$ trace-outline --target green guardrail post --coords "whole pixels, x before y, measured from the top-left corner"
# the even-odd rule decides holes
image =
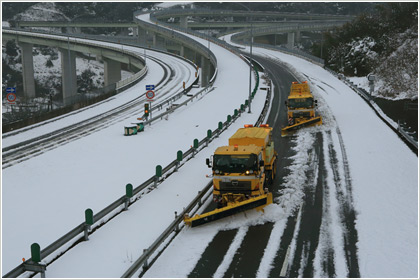
[[[130,198],[133,197],[133,188],[132,184],[127,184],[126,187],[126,192],[125,205],[124,210],[128,210],[129,202],[130,202]]]
[[[221,134],[223,127],[223,123],[220,121],[218,124],[218,128],[216,136],[217,137]]]
[[[92,209],[89,208],[85,210],[85,222],[84,237],[85,241],[89,240],[88,235],[88,233],[91,227],[92,224],[93,226],[93,213]]]
[[[86,209],[85,212],[85,223],[88,225],[93,225],[93,213],[92,209],[88,208],[90,209]]]
[[[238,114],[238,110],[236,108],[234,111],[234,116],[236,117]]]
[[[177,160],[175,170],[176,171],[178,170],[180,163],[183,159],[183,153],[180,149],[177,153]]]
[[[162,167],[161,165],[157,165],[156,168],[156,172],[154,180],[154,186],[156,189],[157,183],[160,177],[162,177]]]
[[[248,106],[249,102],[248,100],[245,100],[245,106]]]
[[[179,161],[179,162],[183,160],[183,153],[180,149],[177,153],[177,161]]]
[[[241,104],[241,108],[240,106],[241,110],[242,113],[245,109],[245,108],[244,104]]]
[[[193,152],[192,157],[194,157],[197,152],[198,146],[199,146],[199,142],[198,139],[194,139],[193,142],[193,147],[192,145]]]
[[[207,147],[212,136],[212,130],[210,129],[208,129],[207,134],[206,141],[206,145]]]
[[[31,257],[32,261],[37,262],[37,263],[41,261],[40,246],[38,243],[33,243],[30,248],[31,248]]]
[[[227,118],[227,122],[230,123],[232,119],[231,115],[228,115]]]
[[[161,165],[157,165],[156,168],[156,177],[161,177],[162,175],[162,166]]]
[[[33,243],[30,248],[31,250],[31,263],[26,263],[24,259],[23,260],[24,271],[29,271],[37,273],[40,272],[41,276],[41,278],[45,278],[46,264],[40,263],[41,261],[41,254],[40,245],[37,243]]]

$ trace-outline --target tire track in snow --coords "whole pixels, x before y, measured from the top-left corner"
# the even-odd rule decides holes
[[[213,276],[213,278],[222,278],[223,276],[226,272],[233,260],[235,252],[236,252],[241,245],[245,237],[248,230],[247,226],[239,228],[239,229],[226,254],[222,262],[218,268]]]
[[[333,224],[333,211],[331,203],[331,195],[334,195],[334,186],[332,186],[336,181],[331,178],[330,173],[332,173],[332,167],[328,164],[331,160],[327,153],[330,142],[325,138],[329,138],[323,132],[324,145],[323,143],[324,157],[325,158],[329,159],[324,161],[326,172],[325,176],[327,177],[323,190],[324,193],[323,198],[323,206],[322,213],[323,217],[320,229],[320,235],[319,242],[314,262],[315,266],[314,277],[333,278],[337,276],[335,261],[336,252],[334,246],[334,236],[332,232],[335,224]]]
[[[266,224],[257,225],[249,227],[243,239],[242,245],[237,249],[229,266],[223,276],[216,273],[214,277],[232,278],[230,277],[239,278],[245,277],[250,278],[255,278],[259,267],[272,230],[273,223],[264,223]]]
[[[350,171],[349,169],[343,141],[339,128],[337,126],[336,130],[339,142],[342,161],[342,167],[339,166],[338,155],[337,151],[334,149],[332,136],[330,131],[327,133],[328,137],[328,151],[332,168],[336,191],[336,197],[339,207],[339,214],[342,225],[345,255],[348,273],[347,277],[354,277],[359,278],[360,276],[358,261],[357,245],[358,239],[358,234],[355,227],[356,213],[353,206],[352,187],[351,182]],[[340,176],[338,170],[343,169],[344,173],[344,183]]]
[[[223,261],[224,258],[227,254],[230,245],[233,241],[238,232],[238,228],[233,230],[229,230],[223,231],[218,232],[217,234],[209,244],[199,260],[193,269],[188,276],[188,278],[206,278],[210,277],[216,273],[216,271]]]
[[[323,217],[322,213],[323,203],[323,187],[325,184],[325,168],[323,150],[323,140],[322,133],[318,132],[315,136],[315,143],[312,151],[314,156],[312,162],[311,161],[312,167],[307,173],[307,180],[305,186],[305,196],[302,210],[301,225],[297,237],[293,260],[290,269],[288,277],[313,277],[315,253],[318,245],[321,225]]]

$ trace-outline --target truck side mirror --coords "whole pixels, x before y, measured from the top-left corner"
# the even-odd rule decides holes
[[[211,168],[212,167],[210,161],[210,159],[208,158],[206,158],[206,163],[209,168]]]
[[[265,164],[264,160],[261,160],[259,163],[260,167],[264,166]]]
[[[285,102],[284,102],[287,107],[288,104],[287,99]]]
[[[318,100],[314,100],[315,104],[315,106],[318,106]]]

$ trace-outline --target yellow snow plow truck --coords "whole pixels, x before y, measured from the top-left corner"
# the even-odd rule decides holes
[[[274,143],[272,140],[272,128],[265,124],[255,128],[251,125],[246,125],[238,130],[233,136],[229,138],[229,145],[217,148],[214,154],[210,159],[206,159],[207,165],[212,168],[213,184],[213,199],[217,205],[215,210],[199,215],[193,217],[185,216],[183,221],[192,227],[200,225],[232,215],[245,210],[254,209],[261,210],[267,205],[272,203],[272,193],[268,192],[268,187],[272,182],[276,174],[277,153],[274,148]]]
[[[316,116],[315,109],[317,102],[314,98],[310,91],[308,83],[305,81],[301,83],[295,82],[292,83],[290,93],[288,99],[285,103],[287,107],[288,125],[281,130],[281,135],[284,136],[288,135],[290,131],[296,130],[302,127],[322,124],[322,116]]]

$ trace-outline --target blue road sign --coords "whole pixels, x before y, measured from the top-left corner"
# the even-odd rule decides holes
[[[155,85],[146,85],[146,90],[154,90],[155,89]]]
[[[16,93],[16,88],[14,87],[10,87],[6,88],[6,93]]]

